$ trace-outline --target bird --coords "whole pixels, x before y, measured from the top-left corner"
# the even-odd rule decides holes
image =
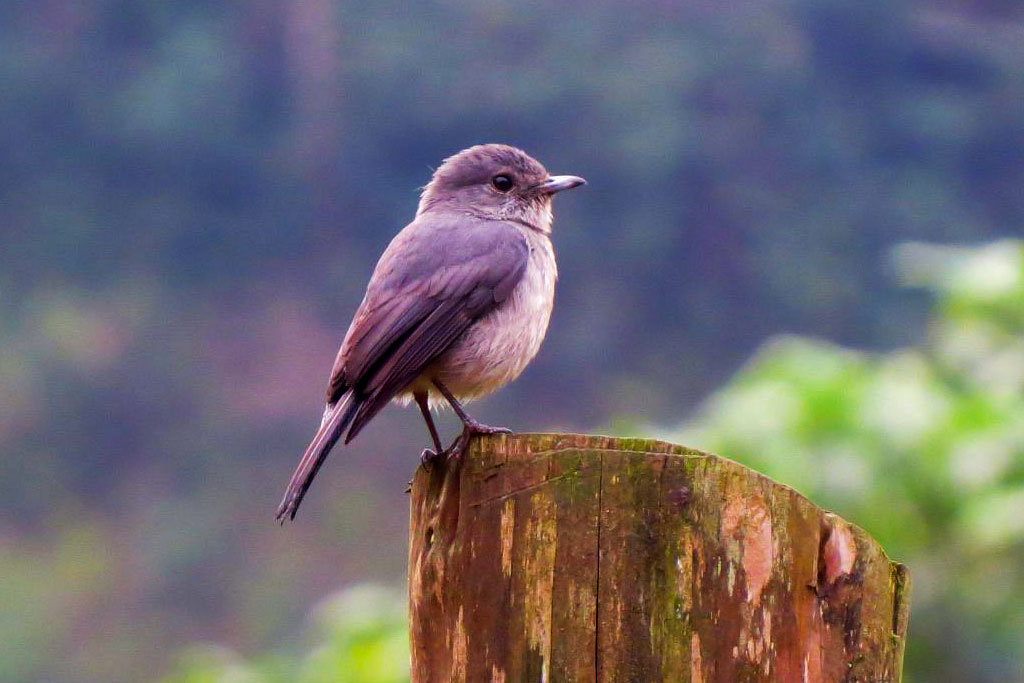
[[[326,405],[320,425],[293,474],[275,516],[280,523],[293,519],[310,485],[330,451],[343,438],[348,445],[389,401],[418,405],[434,447],[425,449],[420,457],[426,467],[440,459],[459,458],[474,434],[511,433],[508,429],[484,425],[467,414],[464,404],[500,389],[518,377],[536,355],[547,332],[554,301],[557,267],[552,240],[552,199],[555,194],[587,183],[581,176],[549,174],[542,164],[520,149],[504,144],[481,144],[464,149],[443,161],[422,191],[414,219],[395,236],[380,257],[336,357],[327,388]],[[451,406],[464,428],[448,449],[443,448],[431,411]]]

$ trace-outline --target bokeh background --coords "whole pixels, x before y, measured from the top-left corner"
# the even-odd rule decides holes
[[[407,676],[404,611],[407,505],[404,489],[428,437],[414,410],[386,409],[352,446],[330,458],[295,523],[279,529],[271,519],[285,482],[316,424],[329,366],[379,252],[415,211],[417,192],[443,157],[474,143],[500,141],[522,146],[556,172],[585,175],[589,187],[558,197],[554,239],[562,267],[558,301],[547,343],[520,381],[474,409],[480,419],[520,429],[642,433],[717,451],[765,471],[865,527],[912,569],[915,583],[907,665],[909,681],[1024,681],[1024,246],[1013,238],[1024,233],[1024,6],[1013,0],[739,0],[732,2],[440,2],[39,0],[0,3],[0,679],[7,681],[403,681]]]

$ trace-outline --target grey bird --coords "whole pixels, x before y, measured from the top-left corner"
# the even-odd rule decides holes
[[[551,239],[553,195],[585,183],[583,178],[570,175],[551,176],[539,162],[517,148],[498,143],[467,148],[443,161],[422,193],[415,219],[393,239],[380,258],[335,360],[327,392],[327,403],[320,426],[292,476],[276,515],[278,520],[292,519],[327,454],[342,436],[347,445],[389,401],[417,402],[435,447],[423,451],[424,463],[442,457],[458,457],[473,435],[510,431],[480,424],[466,413],[462,403],[494,392],[515,379],[534,358],[546,334],[553,305],[557,268]],[[443,449],[430,410],[449,404],[465,425],[461,434],[447,450]]]

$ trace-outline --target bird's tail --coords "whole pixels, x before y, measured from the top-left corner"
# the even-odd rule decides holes
[[[276,519],[281,522],[294,519],[296,512],[311,483],[332,447],[334,446],[351,422],[361,402],[354,399],[354,394],[350,391],[340,400],[326,411],[318,430],[299,463],[290,480],[283,499],[276,512]]]

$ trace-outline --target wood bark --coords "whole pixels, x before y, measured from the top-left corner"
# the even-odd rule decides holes
[[[552,681],[578,682],[899,681],[908,619],[909,576],[865,531],[817,507],[797,492],[728,459],[654,440],[557,434],[477,437],[461,462],[417,471],[411,490],[410,596],[412,679],[415,683]]]

